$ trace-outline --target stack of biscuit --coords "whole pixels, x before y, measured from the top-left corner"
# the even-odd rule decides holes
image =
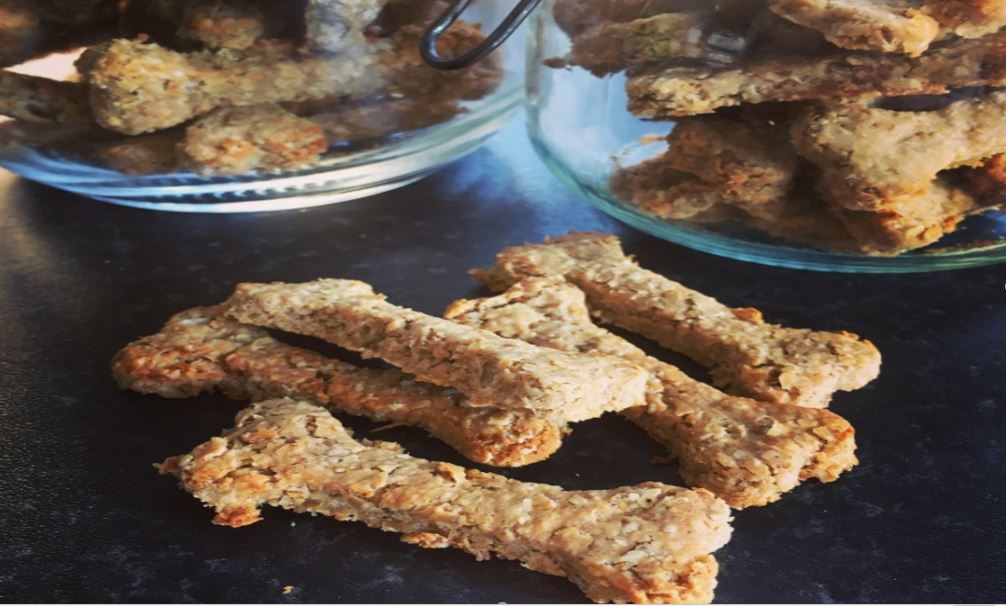
[[[741,0],[712,3],[698,8],[675,1],[555,0],[554,19],[573,41],[567,61],[600,76],[625,72],[629,112],[642,119],[675,121],[664,155],[615,172],[611,185],[617,197],[647,213],[665,219],[697,222],[742,221],[766,233],[826,249],[870,255],[895,255],[931,245],[956,229],[963,219],[1002,206],[1002,155],[1006,150],[1006,96],[995,89],[1006,84],[1006,2],[997,0]]]
[[[881,355],[872,344],[848,332],[822,332],[768,324],[755,309],[730,307],[635,264],[613,236],[583,232],[502,251],[491,269],[472,271],[478,280],[501,295],[454,302],[442,319],[392,304],[363,282],[331,279],[299,284],[240,284],[225,303],[179,313],[157,333],[126,346],[113,360],[113,374],[123,388],[175,399],[213,391],[256,403],[238,415],[237,427],[160,466],[162,472],[178,476],[184,488],[216,511],[215,523],[238,527],[258,521],[262,504],[323,514],[405,534],[403,540],[427,547],[457,546],[478,556],[517,559],[533,570],[570,577],[594,601],[691,603],[711,601],[718,568],[713,553],[730,539],[729,510],[768,505],[810,478],[830,483],[856,464],[854,430],[846,420],[826,408],[834,392],[860,389],[878,375]],[[575,424],[610,413],[620,413],[666,447],[690,489],[652,482],[608,491],[570,491],[410,457],[398,445],[351,438],[331,412],[421,428],[474,463],[499,467],[521,467],[552,457]],[[645,336],[708,367],[716,387],[697,380],[598,325],[592,317]],[[313,337],[388,364],[366,368],[283,343],[269,329]]]
[[[428,23],[445,8],[441,0],[311,0],[277,4],[259,0],[75,0],[91,9],[75,22],[54,25],[47,2],[16,2],[0,9],[0,67],[7,67],[65,48],[90,45],[76,63],[78,78],[64,83],[0,69],[0,115],[16,119],[4,125],[6,141],[21,144],[43,141],[55,125],[75,127],[107,166],[131,174],[163,173],[181,170],[224,175],[303,169],[318,164],[327,151],[370,147],[398,134],[441,123],[465,111],[463,102],[483,99],[498,87],[502,73],[494,59],[458,72],[442,73],[424,65],[419,55],[419,41]],[[461,21],[441,39],[441,52],[448,56],[465,51],[483,40],[480,27]]]

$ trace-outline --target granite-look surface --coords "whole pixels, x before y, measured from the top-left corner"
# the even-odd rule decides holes
[[[881,379],[861,392],[838,395],[833,408],[857,426],[861,465],[834,485],[807,484],[772,506],[737,513],[734,540],[717,554],[722,563],[719,602],[994,602],[1006,599],[1006,266],[939,274],[889,277],[816,274],[755,266],[696,253],[621,227],[562,188],[535,159],[519,125],[513,125],[483,150],[404,190],[340,205],[298,212],[233,216],[174,215],[106,206],[0,174],[0,601],[301,602],[577,602],[584,596],[566,580],[533,573],[509,561],[478,562],[458,550],[422,550],[357,524],[267,510],[264,522],[237,531],[209,525],[211,514],[150,466],[227,428],[241,404],[216,397],[171,401],[122,392],[112,383],[107,363],[116,350],[137,336],[154,332],[175,311],[224,299],[236,282],[348,277],[367,281],[399,303],[437,314],[454,298],[480,294],[464,270],[487,262],[502,247],[572,230],[595,229],[616,231],[642,263],[734,305],[758,306],[772,322],[855,331],[875,341],[886,357]],[[506,474],[576,488],[601,488],[649,480],[676,481],[674,467],[650,463],[662,451],[630,423],[611,415],[578,427],[554,460]],[[394,429],[375,436],[400,441],[417,455],[464,463],[450,449],[412,429]],[[359,436],[368,436],[374,425],[356,421]]]

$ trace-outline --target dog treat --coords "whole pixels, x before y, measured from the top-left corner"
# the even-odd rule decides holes
[[[308,43],[314,48],[325,51],[336,52],[344,50],[354,43],[354,39],[360,37],[367,26],[377,18],[386,0],[307,0],[306,29]]]
[[[220,49],[225,48],[241,50],[247,49],[259,40],[265,37],[267,29],[267,16],[260,6],[246,0],[189,0],[184,6],[181,23],[178,32],[180,38],[196,41],[211,49]]]
[[[975,197],[958,188],[938,180],[931,184],[928,190],[914,197],[900,199],[884,205],[883,209],[875,211],[838,210],[837,215],[865,252],[873,254],[897,254],[924,247],[936,242],[946,235],[955,231],[960,223],[970,214],[987,210]],[[825,182],[820,185],[824,189],[831,186],[831,182]]]
[[[1006,3],[1001,0],[926,0],[926,11],[937,19],[944,27],[950,29],[954,34],[967,38],[978,38],[997,31],[1006,25]]]
[[[259,400],[285,396],[309,401],[339,411],[376,420],[421,428],[477,463],[505,467],[518,467],[545,460],[560,447],[564,430],[526,411],[468,407],[460,394],[420,382],[395,370],[365,369],[276,341],[264,330],[239,324],[218,315],[216,308],[198,308],[176,315],[156,334],[134,342],[120,351],[112,362],[113,373],[122,388],[170,398],[190,397],[217,390],[232,398]]]
[[[721,200],[727,200],[757,219],[776,219],[792,212],[793,203],[789,196],[800,167],[800,160],[789,142],[785,123],[763,123],[749,120],[743,122],[719,117],[704,116],[684,119],[677,123],[668,138],[668,150],[665,157],[672,168],[694,175],[702,181],[716,186]]]
[[[126,134],[138,134],[175,126],[221,106],[243,105],[312,99],[334,93],[346,94],[377,89],[381,83],[376,71],[375,56],[366,53],[334,58],[314,58],[298,59],[293,46],[283,43],[258,45],[243,53],[231,52],[182,54],[156,45],[127,40],[119,40],[87,52],[81,64],[90,67],[86,72],[90,87],[92,105],[98,122],[106,128]]]
[[[706,491],[685,489],[656,483],[599,491],[567,491],[551,485],[525,483],[454,465],[409,457],[395,444],[357,441],[325,410],[304,402],[278,400],[260,403],[238,414],[234,429],[195,448],[192,453],[168,459],[160,467],[161,472],[178,476],[184,489],[216,511],[214,523],[238,528],[259,521],[262,504],[364,523],[381,530],[403,533],[403,541],[429,548],[457,547],[485,560],[493,556],[520,561],[526,568],[571,579],[594,601],[687,603],[711,601],[717,567],[711,553],[730,540],[730,512],[727,505]]]
[[[201,119],[187,129],[185,138],[179,147],[179,156],[185,166],[201,174],[234,175],[259,171],[263,172],[306,168],[317,164],[328,146],[324,130],[309,119],[299,117],[272,103],[252,106],[219,108]]]
[[[0,70],[0,114],[28,122],[52,122],[66,124],[87,124],[93,122],[87,102],[86,92],[80,84],[58,81]]]
[[[687,59],[702,60],[715,63],[731,63],[745,46],[744,39],[727,36],[716,36],[709,30],[713,23],[709,13],[695,12],[666,13],[625,23],[607,23],[598,25],[575,37],[570,55],[570,62],[585,68],[598,75],[619,71],[628,67],[654,62]]]
[[[973,86],[999,86],[1006,82],[1006,32],[974,40],[961,40],[933,49],[917,58],[893,54],[865,53],[839,53],[821,57],[766,59],[735,68],[679,67],[638,75],[628,80],[629,109],[633,114],[653,118],[671,118],[712,112],[719,108],[749,103],[776,101],[938,94],[957,88]]]
[[[519,338],[541,346],[582,353],[594,352],[617,356],[646,368],[652,374],[648,405],[627,410],[622,413],[666,447],[680,463],[680,474],[690,486],[706,488],[736,508],[763,505],[774,501],[805,479],[816,478],[828,483],[856,464],[854,430],[845,420],[829,411],[782,404],[769,404],[729,395],[691,378],[677,368],[650,357],[629,342],[593,324],[582,292],[561,278],[526,278],[498,297],[453,303],[445,317],[510,338]]]
[[[280,41],[262,41],[246,51],[226,51],[183,54],[155,45],[122,39],[87,52],[78,64],[89,79],[92,105],[98,122],[106,128],[127,134],[138,134],[177,125],[221,106],[236,106],[321,99],[334,95],[370,94],[380,92],[429,98],[448,89],[455,99],[480,98],[499,85],[499,67],[492,63],[447,75],[422,65],[417,45],[421,27],[406,27],[391,38],[371,40],[368,44],[330,57],[300,56],[292,44]],[[469,47],[483,38],[477,28],[460,22],[441,41],[442,52]]]
[[[903,53],[914,57],[922,54],[941,33],[940,24],[920,9],[919,3],[912,0],[770,0],[769,8],[777,14],[798,24],[822,32],[829,41],[839,47],[854,50],[866,50],[893,53]]]
[[[881,356],[872,344],[848,332],[824,332],[790,328],[766,323],[755,309],[733,309],[654,272],[644,270],[624,254],[616,237],[604,234],[578,233],[548,240],[543,244],[511,247],[498,254],[494,268],[472,271],[477,280],[500,291],[526,277],[561,276],[582,289],[595,312],[606,321],[644,335],[707,366],[717,384],[761,400],[813,407],[825,407],[836,390],[851,391],[862,387],[878,376]]]
[[[594,418],[606,413],[642,404],[648,375],[644,370],[615,358],[600,356],[577,356],[537,347],[387,303],[382,295],[377,295],[367,283],[349,280],[320,280],[303,284],[240,284],[224,307],[225,313],[238,321],[316,337],[370,357],[380,358],[427,382],[454,388],[468,397],[471,405],[530,410],[559,425]]]
[[[792,126],[793,141],[799,153],[821,167],[823,173],[821,189],[833,204],[852,210],[875,210],[889,207],[894,201],[916,198],[926,193],[939,172],[961,166],[977,164],[980,160],[1006,151],[1006,93],[995,92],[986,96],[952,103],[943,110],[927,112],[910,112],[879,109],[851,103],[809,111]]]
[[[172,130],[152,134],[126,138],[104,145],[98,146],[96,155],[102,165],[125,174],[138,175],[165,174],[181,170],[181,165],[178,155],[178,147],[184,138],[184,132]]]
[[[723,0],[713,3],[699,2],[683,3],[679,0],[556,0],[554,11],[554,18],[559,27],[573,38],[594,27],[608,23],[624,23],[667,13],[698,11],[719,15],[720,21],[742,23],[749,20],[762,10],[761,4],[745,0]]]
[[[666,153],[636,165],[619,169],[613,174],[610,184],[612,191],[618,198],[642,211],[660,218],[672,220],[686,220],[697,223],[722,221],[733,217],[735,213],[729,201],[716,187],[687,174],[670,168],[670,161]]]

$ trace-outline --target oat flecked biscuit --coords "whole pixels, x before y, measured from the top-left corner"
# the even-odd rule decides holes
[[[901,198],[886,204],[881,209],[872,211],[835,210],[836,215],[865,252],[874,254],[893,255],[925,247],[936,242],[956,230],[960,223],[970,215],[990,210],[989,206],[963,189],[938,179],[932,183],[926,191],[912,197]],[[830,182],[824,182],[821,186],[823,192],[830,186]]]
[[[622,412],[669,450],[679,462],[681,475],[690,486],[706,488],[737,509],[774,502],[805,479],[816,478],[828,483],[856,464],[854,430],[845,420],[829,411],[782,404],[770,404],[727,394],[691,378],[677,368],[648,356],[629,342],[593,324],[582,292],[559,277],[524,279],[497,297],[454,302],[445,316],[511,338],[520,338],[535,344],[572,352],[596,352],[619,356],[651,371],[651,386],[647,405]]]
[[[744,48],[744,40],[727,36],[716,38],[711,31],[716,18],[708,12],[677,12],[662,14],[623,23],[602,23],[574,37],[569,59],[571,63],[585,68],[598,75],[618,71],[636,65],[662,61],[687,60],[700,60],[715,63],[731,63]]]
[[[564,430],[526,411],[467,407],[464,398],[455,392],[420,382],[395,370],[359,368],[351,364],[279,342],[263,330],[222,318],[216,308],[197,308],[175,315],[158,333],[138,340],[119,351],[112,363],[113,374],[122,388],[169,398],[182,398],[219,390],[230,398],[260,400],[285,396],[308,401],[339,411],[375,420],[418,427],[445,442],[474,462],[503,467],[523,466],[546,459],[559,448]]]
[[[610,179],[610,188],[619,200],[655,217],[671,220],[685,220],[695,223],[717,222],[731,218],[736,214],[731,200],[721,192],[719,187],[702,181],[692,175],[671,168],[669,154],[665,153],[637,164],[617,169]]]
[[[96,119],[103,127],[125,134],[139,134],[172,127],[220,107],[312,99],[336,92],[351,93],[376,89],[381,85],[375,71],[375,56],[368,53],[342,58],[321,58],[299,59],[293,46],[285,43],[265,44],[243,51],[227,51],[184,54],[156,45],[127,40],[117,41],[89,50],[82,59]],[[250,78],[250,72],[269,77]]]
[[[788,140],[787,121],[760,122],[755,120],[740,121],[716,116],[698,116],[679,120],[668,137],[668,150],[665,157],[672,168],[694,175],[704,182],[715,186],[718,194],[753,217],[766,220],[778,219],[793,212],[793,201],[790,194],[801,166],[799,157]]]
[[[938,173],[945,170],[979,163],[983,159],[1006,151],[1006,92],[994,92],[982,97],[955,102],[941,110],[924,112],[897,111],[850,103],[810,110],[792,125],[792,139],[798,152],[819,166],[823,172],[821,189],[835,205],[852,210],[880,210],[901,199],[911,199],[927,193]]]
[[[316,337],[367,356],[381,359],[426,382],[456,389],[467,396],[471,405],[530,410],[559,425],[595,418],[603,414],[643,404],[648,373],[632,364],[606,356],[578,356],[537,347],[388,303],[383,295],[376,294],[369,285],[359,281],[330,279],[300,284],[239,284],[223,309],[225,314],[241,322]]]
[[[77,83],[59,81],[0,70],[0,115],[10,117],[29,122],[72,124],[88,124],[93,123],[87,101],[85,89]]]
[[[923,10],[921,0],[769,0],[769,8],[776,13],[800,25],[821,31],[828,40],[840,48],[902,53],[912,56],[921,55],[941,33],[940,23]]]
[[[294,170],[316,165],[329,146],[325,131],[311,120],[297,116],[274,104],[251,105],[253,106],[218,108],[186,128],[186,134],[178,149],[179,157],[185,167],[201,174],[214,175],[234,175],[258,172]]]
[[[635,115],[653,118],[669,118],[711,113],[718,108],[777,101],[939,94],[958,88],[974,86],[999,86],[1006,83],[1006,33],[998,33],[975,40],[959,40],[931,50],[917,58],[894,54],[850,52],[835,53],[820,57],[800,57],[766,58],[731,68],[677,67],[636,75],[627,81],[630,111]]]
[[[814,407],[826,406],[834,392],[859,389],[878,376],[881,356],[873,344],[847,332],[825,332],[791,328],[765,323],[759,311],[752,309],[734,309],[658,274],[641,268],[623,252],[616,236],[594,233],[575,233],[534,244],[511,247],[498,254],[494,268],[472,271],[475,278],[500,292],[525,277],[562,276],[585,292],[590,307],[605,321],[642,334],[668,348],[689,356],[708,367],[716,384],[760,400]]]
[[[278,400],[257,404],[238,414],[236,427],[181,456],[168,459],[160,466],[161,472],[178,476],[184,489],[216,511],[214,523],[238,528],[259,521],[262,504],[364,523],[386,531],[402,533],[404,541],[428,548],[457,547],[485,560],[492,556],[521,561],[526,568],[571,579],[594,601],[681,603],[710,601],[718,565],[710,554],[730,540],[730,508],[708,492],[652,483],[610,490],[570,491],[551,485],[525,483],[453,465],[413,458],[391,443],[357,441],[325,410],[304,402]]]
[[[285,41],[263,40],[247,49],[180,53],[158,45],[120,39],[89,50],[77,64],[89,83],[91,103],[97,122],[108,129],[125,134],[140,134],[176,126],[220,107],[308,101],[337,96],[363,95],[383,92],[428,98],[446,89],[457,99],[481,98],[499,83],[499,67],[493,64],[443,74],[423,65],[417,47],[421,27],[407,27],[388,38],[374,39],[345,52],[329,56],[302,56],[294,44]],[[457,48],[467,48],[484,38],[477,27],[458,22],[440,41],[445,54]]]

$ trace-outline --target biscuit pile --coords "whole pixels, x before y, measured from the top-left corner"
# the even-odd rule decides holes
[[[482,99],[498,88],[503,72],[493,59],[466,70],[444,73],[425,66],[419,55],[419,41],[426,27],[446,6],[439,0],[307,0],[277,3],[260,0],[74,0],[80,10],[74,22],[58,21],[59,12],[46,7],[54,2],[12,1],[0,8],[0,67],[7,67],[58,50],[90,45],[77,62],[78,82],[59,82],[0,70],[0,113],[15,119],[0,136],[8,142],[41,142],[54,124],[78,126],[101,162],[114,169],[133,174],[163,173],[182,170],[221,175],[302,169],[318,164],[326,152],[376,144],[398,133],[416,130],[447,120],[465,111],[462,102]],[[484,40],[479,27],[461,21],[441,39],[441,52],[448,56],[465,51]]]
[[[643,119],[676,121],[664,155],[615,172],[610,186],[619,199],[659,218],[704,223],[737,220],[772,235],[831,250],[874,255],[895,255],[928,246],[955,230],[963,219],[1001,207],[1006,141],[1006,93],[995,91],[1006,82],[1006,0],[730,0],[687,11],[675,3],[638,0],[556,0],[554,17],[573,42],[567,61],[600,76],[625,71],[629,112]]]
[[[845,419],[825,409],[834,392],[859,389],[879,375],[880,354],[872,344],[848,332],[822,332],[767,324],[756,309],[731,307],[636,265],[612,236],[583,232],[502,251],[491,269],[472,271],[477,280],[502,294],[482,299],[456,301],[441,319],[391,304],[364,282],[328,279],[302,284],[241,284],[224,304],[180,312],[157,333],[128,345],[113,359],[113,374],[123,388],[175,399],[214,391],[256,403],[238,415],[236,428],[160,465],[162,472],[177,476],[185,489],[216,511],[215,523],[238,527],[258,521],[262,504],[322,514],[404,534],[402,540],[426,547],[458,547],[484,559],[492,555],[518,560],[533,570],[570,577],[595,602],[710,602],[719,566],[712,554],[730,539],[730,510],[770,504],[809,478],[831,483],[856,464],[854,430]],[[616,411],[668,449],[690,489],[652,483],[603,491],[571,491],[410,457],[395,444],[353,439],[331,411],[421,428],[476,463],[501,467],[525,466],[551,457],[575,423]],[[718,388],[692,378],[594,323],[593,317],[646,336],[707,366]],[[390,364],[384,368],[363,368],[280,342],[267,329],[311,336]]]

